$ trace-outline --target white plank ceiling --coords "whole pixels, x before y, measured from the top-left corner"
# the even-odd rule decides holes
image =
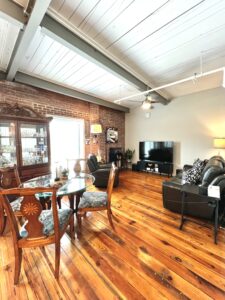
[[[52,0],[47,13],[59,22],[73,31],[115,61],[120,64],[149,86],[155,87],[197,74],[225,66],[225,0],[90,0]],[[127,96],[138,93],[137,89],[109,72],[47,36],[39,28],[29,46],[20,67],[19,71],[52,82],[110,101]],[[219,73],[207,78],[201,78],[198,83],[190,82],[160,91],[168,99],[221,85],[222,75]],[[0,68],[6,71],[18,33],[11,25],[0,19],[0,32],[1,36],[0,53]],[[131,107],[137,104],[133,101],[125,101],[120,104]],[[141,96],[132,100],[142,101],[145,97]],[[21,1],[20,5],[26,5],[26,1]]]
[[[158,86],[203,72],[224,66],[225,62],[225,0],[157,0],[134,0],[114,1],[104,0],[74,1],[52,0],[49,13],[58,20],[73,28],[75,32],[81,32],[90,42],[95,43],[109,55],[131,70],[150,85]],[[176,93],[176,88],[172,88],[168,94],[173,98],[182,92]],[[206,89],[208,85],[201,84],[199,89]],[[187,94],[187,89],[183,92]]]
[[[138,92],[138,90],[91,62],[49,37],[42,33],[40,28],[39,28],[21,64],[19,71],[43,79],[80,91],[111,101],[127,95],[131,95]]]
[[[5,20],[1,19],[0,20],[0,42],[1,40],[0,47],[0,70],[2,71],[6,71],[12,54],[16,41],[17,40],[20,28],[12,24]]]

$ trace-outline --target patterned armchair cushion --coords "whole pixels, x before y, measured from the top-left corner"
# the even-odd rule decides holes
[[[20,209],[21,203],[23,199],[23,197],[20,197],[10,203],[11,206],[14,213],[15,212],[20,211]]]
[[[43,210],[41,213],[39,220],[43,223],[44,227],[43,230],[43,234],[48,236],[54,234],[54,224],[52,210]],[[72,213],[72,210],[68,208],[69,209],[58,209],[59,224],[60,228],[61,230],[65,224],[66,223],[67,223]],[[28,235],[27,231],[25,227],[26,225],[26,221],[21,228],[20,232],[20,236],[24,238]]]
[[[17,198],[15,201],[14,199],[11,203],[10,201],[10,204],[11,205],[13,212],[21,211],[20,210],[21,203],[23,199],[23,197],[21,197]],[[49,198],[53,195],[50,193],[39,193],[41,194],[37,194],[36,197],[39,201],[41,197],[45,199],[51,199]]]
[[[84,192],[79,204],[78,208],[80,208],[93,207],[91,208],[102,206],[106,206],[108,201],[107,198],[107,193],[105,192]]]

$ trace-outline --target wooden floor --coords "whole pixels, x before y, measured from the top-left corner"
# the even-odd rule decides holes
[[[13,286],[13,275],[14,257],[10,232],[8,230],[0,240],[0,299],[86,299],[90,300],[97,299],[158,299],[225,299],[225,231],[220,229],[217,246],[213,242],[212,225],[202,222],[198,224],[187,222],[182,232],[178,230],[180,216],[163,208],[162,203],[161,185],[164,178],[157,175],[124,171],[120,177],[120,186],[114,190],[112,203],[116,232],[111,231],[105,212],[88,214],[83,223],[83,237],[72,241],[66,234],[62,240],[60,277],[59,281],[55,280],[52,272],[54,260],[54,246],[47,246],[43,252],[39,248],[24,250],[22,272],[19,286]]]

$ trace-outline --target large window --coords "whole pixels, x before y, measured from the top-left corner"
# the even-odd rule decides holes
[[[51,154],[52,170],[55,170],[55,166],[61,166],[65,168],[69,167],[71,169],[69,164],[75,159],[84,158],[84,121],[82,120],[70,118],[60,117],[55,117],[55,115],[50,123],[50,130],[51,150]]]

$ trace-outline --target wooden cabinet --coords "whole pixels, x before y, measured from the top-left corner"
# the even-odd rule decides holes
[[[13,164],[17,164],[20,176],[22,181],[38,176],[50,173],[51,158],[50,153],[49,123],[51,119],[41,116],[28,107],[21,107],[17,105],[13,106],[7,103],[1,103],[0,106],[0,167],[5,167]]]
[[[173,163],[162,162],[156,161],[150,161],[140,160],[142,161],[138,161],[137,164],[133,164],[132,166],[132,170],[137,171],[143,171],[155,173],[163,174],[167,174],[168,176],[172,176],[173,172]]]

